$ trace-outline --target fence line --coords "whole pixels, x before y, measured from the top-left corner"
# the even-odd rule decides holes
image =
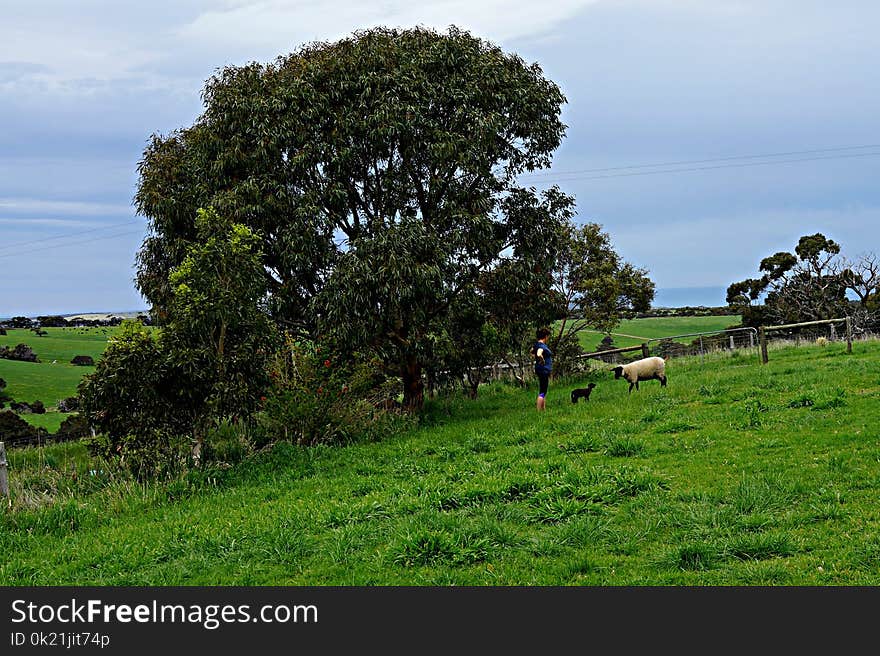
[[[831,324],[833,332],[833,324],[845,322],[846,331],[847,353],[852,353],[852,321],[850,316],[842,318],[830,319],[788,324],[764,326],[759,327],[759,337],[762,363],[767,364],[769,360],[766,335],[767,331],[781,330],[809,326]]]
[[[641,350],[645,358],[648,355],[646,343],[642,343],[642,344],[635,346],[611,349],[603,350],[579,355],[572,359],[578,360],[614,354]]]
[[[7,469],[8,465],[6,455],[5,446],[4,442],[0,441],[0,496],[5,496],[7,499],[8,505],[11,506],[11,499],[9,491]]]
[[[661,345],[665,342],[672,342],[682,337],[690,337],[699,336],[699,342],[698,353],[701,357],[707,352],[704,343],[703,336],[707,335],[718,336],[727,334],[729,341],[729,347],[731,351],[737,348],[735,336],[733,333],[744,333],[748,335],[749,339],[749,343],[747,348],[755,348],[758,337],[758,331],[753,327],[743,327],[739,328],[732,328],[721,330],[697,332],[649,339],[645,346],[658,341]],[[716,340],[720,344],[721,340]]]

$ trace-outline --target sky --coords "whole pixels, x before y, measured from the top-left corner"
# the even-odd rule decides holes
[[[566,135],[550,169],[521,178],[538,189],[554,183],[577,199],[577,222],[599,222],[624,260],[646,270],[658,289],[654,305],[724,305],[727,285],[757,275],[759,260],[778,251],[793,251],[800,236],[820,232],[838,242],[848,257],[880,250],[880,91],[875,67],[880,60],[880,2],[865,0],[534,0],[386,0],[380,4],[341,0],[158,0],[149,3],[113,0],[0,0],[0,303],[0,316],[139,310],[148,306],[134,286],[136,253],[146,233],[147,219],[136,215],[132,201],[137,183],[137,165],[151,136],[191,125],[203,110],[200,94],[207,78],[224,66],[271,61],[312,41],[332,41],[373,26],[446,28],[453,24],[535,64],[564,91]]]

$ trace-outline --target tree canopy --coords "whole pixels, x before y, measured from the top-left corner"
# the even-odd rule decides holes
[[[841,246],[821,233],[802,236],[799,240],[794,253],[780,251],[761,260],[758,268],[764,275],[731,284],[727,291],[727,302],[743,313],[743,323],[747,325],[758,325],[766,321],[781,323],[790,323],[837,318],[848,315],[848,302],[846,298],[847,280],[840,256]],[[763,296],[764,306],[753,305]]]
[[[587,223],[579,227],[566,226],[564,243],[553,269],[553,281],[554,289],[564,301],[567,311],[558,331],[557,341],[589,327],[610,332],[628,313],[648,311],[654,298],[655,287],[645,270],[623,261],[613,248],[610,237],[598,223]]]
[[[337,331],[383,352],[410,384],[405,394],[418,406],[424,353],[456,299],[475,293],[481,278],[509,259],[528,259],[527,275],[541,275],[553,254],[554,235],[564,220],[568,205],[559,191],[542,194],[515,186],[516,175],[548,165],[566,130],[559,116],[565,98],[558,86],[545,78],[540,68],[454,27],[443,33],[421,28],[402,30],[376,28],[333,43],[312,43],[269,64],[251,64],[219,70],[204,87],[205,111],[191,127],[152,137],[141,160],[135,203],[153,229],[138,253],[138,287],[162,318],[173,297],[168,275],[182,261],[196,236],[196,209],[206,206],[262,235],[263,278],[272,317],[286,327],[312,337]]]

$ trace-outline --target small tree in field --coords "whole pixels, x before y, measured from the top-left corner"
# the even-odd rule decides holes
[[[609,235],[597,223],[587,223],[579,227],[570,224],[566,228],[559,256],[553,269],[553,288],[563,301],[566,313],[559,324],[550,347],[578,344],[577,333],[590,328],[608,333],[630,314],[649,310],[655,294],[655,286],[644,270],[623,261],[613,249]]]
[[[152,478],[162,473],[176,470],[181,464],[180,435],[185,433],[192,422],[189,408],[176,402],[180,383],[156,334],[135,321],[126,320],[121,324],[118,334],[111,338],[93,373],[85,375],[79,385],[80,412],[100,435],[90,444],[93,450],[106,457],[122,459],[128,468],[140,478]]]
[[[727,302],[742,314],[744,325],[758,325],[763,322],[792,323],[843,317],[849,313],[848,302],[846,298],[847,276],[840,256],[841,246],[821,233],[802,236],[799,240],[794,253],[778,252],[761,260],[759,268],[763,274],[760,278],[744,280],[730,285],[727,292]],[[752,304],[765,294],[763,308],[758,309]]]
[[[184,261],[170,276],[172,294],[167,325],[163,330],[163,341],[187,385],[180,390],[183,401],[190,407],[193,415],[194,456],[198,459],[204,438],[209,428],[220,420],[246,418],[256,410],[260,397],[269,385],[268,365],[276,345],[274,327],[267,315],[264,301],[265,291],[261,281],[263,271],[258,238],[248,227],[222,219],[215,211],[199,209],[197,227],[202,241],[192,247]]]
[[[223,220],[213,211],[199,211],[197,225],[201,239],[169,277],[170,300],[165,324],[159,332],[152,332],[137,321],[125,322],[120,335],[111,342],[91,376],[87,376],[80,387],[84,413],[105,438],[104,449],[108,455],[137,454],[140,469],[156,468],[178,453],[184,438],[191,438],[193,458],[198,462],[207,432],[220,421],[248,418],[256,409],[269,384],[268,363],[275,353],[274,327],[266,315],[259,277],[262,271],[256,236],[246,227]]]

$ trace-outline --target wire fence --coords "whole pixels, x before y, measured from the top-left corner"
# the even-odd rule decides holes
[[[768,350],[773,348],[816,344],[847,343],[847,350],[851,351],[853,342],[880,338],[880,322],[855,321],[849,316],[834,319],[768,326],[734,328],[717,331],[673,335],[649,339],[640,345],[622,348],[600,350],[579,356],[578,360],[599,360],[605,363],[618,364],[649,356],[659,356],[665,359],[688,356],[704,356],[725,351],[736,351],[745,355],[754,354],[758,361],[764,363],[768,361]]]
[[[687,356],[702,356],[723,351],[739,351],[752,349],[757,355],[759,343],[758,329],[751,327],[743,327],[720,330],[680,334],[648,339],[640,345],[622,348],[600,350],[578,356],[577,360],[599,360],[605,363],[618,364],[645,357],[658,356],[666,359]]]

